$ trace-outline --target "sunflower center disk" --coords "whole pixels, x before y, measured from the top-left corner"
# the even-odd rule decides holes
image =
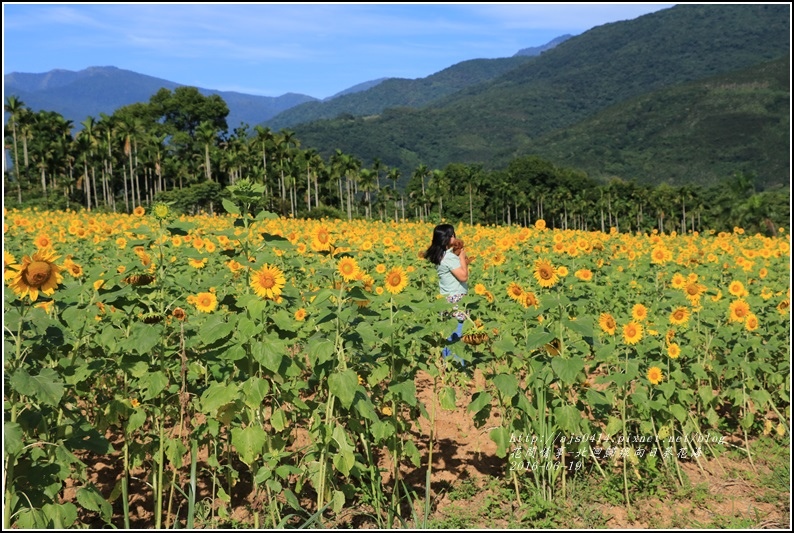
[[[49,279],[52,272],[52,265],[46,262],[40,261],[36,261],[31,263],[23,273],[26,283],[30,286],[35,287],[39,287],[45,283]]]

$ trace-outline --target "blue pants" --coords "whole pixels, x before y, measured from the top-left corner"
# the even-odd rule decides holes
[[[461,339],[462,336],[463,322],[458,322],[456,330],[446,340],[453,343]],[[445,358],[452,357],[457,362],[461,364],[461,366],[465,366],[465,360],[454,354],[452,352],[449,347],[444,347],[442,351],[442,356]]]

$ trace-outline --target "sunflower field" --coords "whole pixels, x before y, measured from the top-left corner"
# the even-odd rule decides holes
[[[460,405],[460,383],[474,367],[485,375],[485,388],[473,394],[464,409],[480,428],[497,412],[500,425],[485,428],[504,462],[503,479],[519,506],[528,491],[554,501],[577,476],[619,476],[626,502],[630,503],[632,481],[653,473],[678,477],[680,461],[700,462],[732,445],[753,458],[752,436],[790,435],[790,235],[782,231],[774,238],[743,233],[639,234],[548,229],[540,219],[531,227],[457,225],[472,262],[462,341],[450,346],[464,365],[440,357],[455,323],[441,318],[449,304],[439,297],[436,270],[422,256],[434,230],[432,224],[295,219],[248,211],[255,191],[240,186],[224,204],[225,216],[175,216],[163,202],[128,214],[24,210],[4,211],[4,528],[65,528],[87,523],[129,528],[133,502],[152,511],[154,528],[223,525],[238,505],[252,508],[250,527],[322,526],[347,509],[362,510],[374,528],[426,523],[432,500],[434,420]],[[111,491],[100,491],[90,472],[96,462],[117,465]],[[417,400],[417,374],[429,375],[441,412]],[[427,485],[419,489],[404,482],[405,469],[426,471]],[[249,493],[240,498],[236,485],[244,483]],[[430,431],[416,431],[421,420]]]

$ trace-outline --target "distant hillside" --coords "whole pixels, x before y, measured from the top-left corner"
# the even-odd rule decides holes
[[[626,21],[599,26],[566,41],[489,82],[471,86],[420,109],[388,109],[376,117],[320,121],[293,127],[304,146],[312,146],[326,156],[338,149],[368,162],[377,157],[385,164],[409,173],[421,163],[434,168],[442,168],[450,162],[481,163],[490,168],[502,167],[512,158],[532,153],[534,141],[544,135],[573,126],[616,104],[661,89],[745,68],[787,55],[790,48],[789,5],[733,4],[684,4]],[[590,167],[608,168],[610,159],[591,162]],[[655,159],[660,169],[667,162]]]
[[[542,46],[525,48],[518,51],[514,56],[530,56],[530,57],[539,55],[544,52],[555,47],[573,36],[569,34],[565,34],[556,38]]]
[[[559,165],[582,169],[594,177],[622,176],[635,179],[640,183],[682,185],[695,182],[704,185],[711,185],[738,172],[757,175],[757,184],[766,187],[787,182],[789,174],[790,126],[788,119],[790,110],[790,55],[774,61],[760,64],[748,69],[656,91],[615,105],[573,126],[533,140],[528,150]]]
[[[338,97],[328,101],[310,102],[292,108],[267,121],[262,124],[275,130],[294,127],[295,125],[321,119],[335,118],[341,115],[364,116],[379,114],[386,109],[394,107],[409,107],[418,108],[471,86],[492,80],[530,60],[526,57],[468,60],[449,67],[428,77],[415,79],[389,78],[367,90]]]
[[[389,78],[384,77],[376,80],[367,81],[353,86],[335,94],[330,97],[324,99],[323,101],[326,101],[346,95],[361,92],[367,90],[381,83]]]
[[[77,126],[88,116],[98,117],[100,113],[111,114],[120,107],[139,102],[146,102],[161,88],[172,90],[183,85],[177,83],[113,67],[91,67],[80,71],[56,70],[41,74],[13,73],[4,76],[4,95],[15,95],[34,111],[44,110],[57,112]],[[216,94],[223,98],[230,110],[227,123],[231,130],[245,122],[252,126],[289,108],[316,99],[309,96],[290,93],[277,97],[267,97],[199,88],[204,96]]]

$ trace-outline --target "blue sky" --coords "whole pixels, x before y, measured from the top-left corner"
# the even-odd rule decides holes
[[[563,34],[577,35],[605,23],[634,19],[645,14],[671,7],[675,4],[583,4],[486,3],[436,4],[404,3],[350,4],[310,3],[226,3],[188,4],[142,3],[70,4],[3,3],[3,72],[43,73],[56,68],[77,71],[94,66],[114,66],[189,86],[275,97],[290,92],[325,98],[363,82],[386,77],[423,78],[462,61],[478,58],[510,57],[523,48],[539,46]]]

